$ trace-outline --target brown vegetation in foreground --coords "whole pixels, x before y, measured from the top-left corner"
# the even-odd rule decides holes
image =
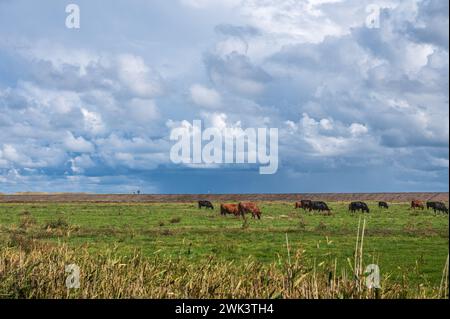
[[[301,251],[291,252],[287,233],[286,238],[287,257],[279,257],[278,261],[268,265],[264,265],[249,258],[243,266],[210,257],[195,264],[185,257],[171,258],[156,256],[147,259],[137,252],[128,256],[121,256],[115,253],[114,249],[101,254],[91,254],[85,247],[75,250],[63,245],[56,246],[39,242],[22,236],[11,236],[8,247],[0,249],[0,298],[130,298],[261,298],[356,299],[389,298],[448,298],[448,259],[443,271],[443,275],[440,287],[410,286],[405,280],[400,284],[395,284],[382,277],[380,289],[368,289],[365,283],[368,274],[364,273],[363,251],[365,222],[358,227],[354,258],[348,260],[348,265],[338,267],[336,260],[314,261],[308,262]],[[69,264],[76,264],[80,269],[80,289],[67,289],[66,284],[67,274],[64,268]]]
[[[382,282],[382,290],[371,290],[364,287],[364,275],[358,280],[347,270],[338,271],[332,264],[313,266],[305,266],[301,254],[294,255],[291,262],[285,260],[266,266],[250,260],[244,267],[237,267],[231,262],[223,262],[212,259],[193,264],[184,259],[164,259],[160,258],[146,259],[137,253],[129,257],[119,257],[110,252],[103,255],[91,255],[85,250],[75,251],[62,247],[36,247],[28,252],[10,248],[2,250],[0,254],[0,298],[164,298],[306,298],[310,299],[339,298],[448,298],[447,290],[418,287],[413,292],[407,284],[392,284],[387,281]],[[68,274],[63,271],[68,263],[74,263],[81,268],[80,289],[66,289],[65,282]],[[322,271],[327,267],[330,271]]]

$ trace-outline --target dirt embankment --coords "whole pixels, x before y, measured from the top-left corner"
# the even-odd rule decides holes
[[[151,195],[143,194],[139,195],[125,194],[28,194],[0,195],[0,203],[7,203],[46,202],[128,202],[143,202],[190,202],[200,200],[206,200],[222,202],[231,201],[296,201],[301,199],[305,199],[329,201],[353,201],[357,200],[372,201],[376,201],[381,200],[389,202],[408,202],[414,199],[426,201],[428,200],[449,202],[449,192],[444,193],[324,193],[320,194],[318,193],[310,194],[306,193],[276,194],[193,194]]]

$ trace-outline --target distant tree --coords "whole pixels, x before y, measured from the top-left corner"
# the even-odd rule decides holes
[[[137,190],[137,194],[139,195],[140,194],[140,190]]]

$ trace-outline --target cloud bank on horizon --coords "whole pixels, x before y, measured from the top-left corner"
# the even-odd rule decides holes
[[[147,193],[329,192],[414,191],[448,191],[449,165],[449,3],[441,0],[263,0],[220,0],[126,1],[72,0],[81,8],[81,29],[66,29],[65,1],[0,0],[0,192],[35,191],[133,192],[138,189]],[[276,175],[259,175],[257,167],[221,165],[198,167],[179,166],[170,162],[170,131],[176,124],[201,118],[210,127],[274,127],[279,129],[279,169]],[[379,28],[368,28],[366,7],[372,3],[381,7]]]

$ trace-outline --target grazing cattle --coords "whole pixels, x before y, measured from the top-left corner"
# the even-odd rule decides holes
[[[435,205],[439,202],[430,201],[427,201],[426,204],[427,209],[431,209],[430,208],[434,209]]]
[[[449,212],[448,208],[446,206],[443,202],[434,202],[433,209],[436,214],[436,211],[442,212],[448,214]]]
[[[363,202],[353,202],[349,204],[349,210],[352,214],[353,213],[357,211],[365,212],[370,213],[370,211],[367,204]]]
[[[424,205],[422,201],[417,200],[413,200],[411,203],[411,209],[415,209],[418,208],[424,210]]]
[[[238,206],[239,214],[243,216],[244,218],[246,213],[251,213],[253,218],[256,218],[261,219],[261,212],[259,208],[256,203],[251,202],[247,202],[245,203],[239,203]]]
[[[214,208],[211,202],[209,201],[198,201],[198,207],[200,210],[203,206],[204,207],[207,209],[209,208],[213,210]]]
[[[388,206],[387,202],[381,201],[378,202],[378,207],[380,208],[384,208],[388,209],[389,208],[389,204]]]
[[[321,201],[312,201],[309,206],[309,211],[317,211],[321,212],[324,211],[331,212],[331,211],[325,202]]]
[[[301,202],[295,202],[295,209],[298,209],[303,207]]]
[[[221,215],[225,215],[230,214],[237,216],[239,216],[239,209],[238,204],[221,204],[220,209]]]
[[[304,209],[304,210],[309,209],[310,209],[312,201],[310,200],[301,200],[300,203],[300,207]]]

